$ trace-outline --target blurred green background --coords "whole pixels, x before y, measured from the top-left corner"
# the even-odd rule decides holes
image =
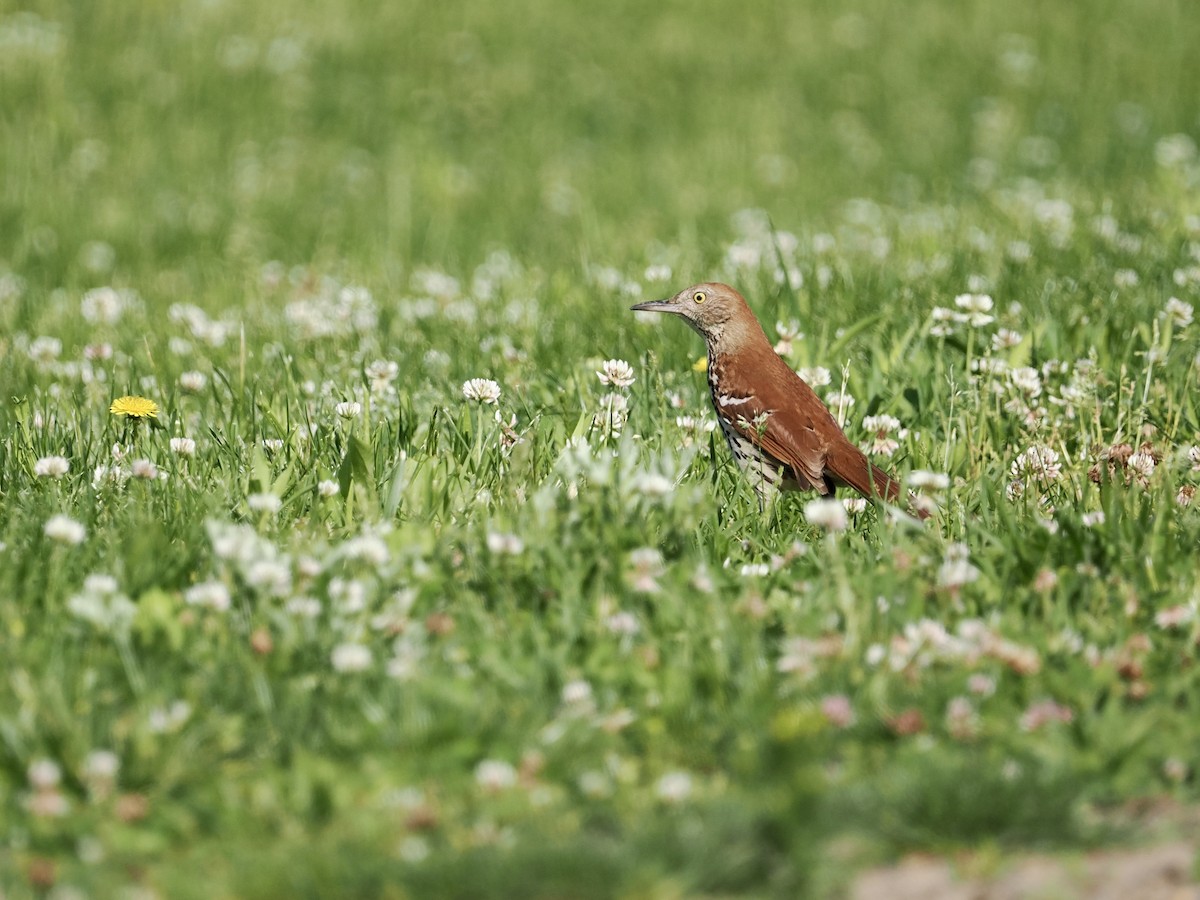
[[[0,172],[0,259],[48,287],[93,283],[84,247],[96,240],[112,245],[116,278],[166,274],[169,289],[189,290],[243,262],[332,260],[387,271],[419,259],[454,269],[475,264],[489,247],[505,247],[529,264],[553,266],[599,255],[619,261],[653,252],[655,242],[727,238],[729,212],[763,206],[783,228],[819,222],[850,197],[897,204],[965,202],[996,173],[1065,181],[1103,196],[1152,172],[1155,138],[1200,127],[1200,15],[1187,0],[1067,3],[1017,2],[615,2],[584,7],[560,2],[321,3],[297,1],[256,6],[216,0],[170,2],[9,3],[0,18]]]
[[[1110,834],[1090,813],[1166,791],[1195,808],[1195,632],[1156,626],[1155,613],[1193,599],[1197,513],[1175,499],[1195,481],[1197,326],[1185,322],[1200,290],[1200,9],[1194,0],[942,2],[435,2],[0,0],[0,659],[0,892],[10,871],[24,891],[46,861],[85,884],[160,883],[167,895],[376,896],[405,878],[414,896],[571,896],[621,880],[629,897],[788,896],[905,849],[1079,843]],[[712,434],[687,435],[675,416],[708,411],[698,339],[676,323],[643,324],[625,311],[632,297],[716,276],[737,280],[766,324],[800,317],[791,364],[829,366],[859,399],[846,430],[865,443],[864,413],[894,413],[911,432],[889,467],[945,472],[951,484],[938,526],[910,534],[865,513],[840,545],[818,540],[793,496],[764,517]],[[342,542],[385,520],[396,559],[371,602],[414,589],[411,630],[432,632],[411,680],[383,674],[393,638],[352,618],[299,622],[221,568],[204,523],[250,521],[293,557],[326,554],[338,573]],[[835,632],[854,616],[880,647],[918,622],[983,618],[1046,662],[1034,673],[990,662],[997,685],[969,739],[946,731],[947,708],[977,661],[929,666],[919,684],[847,644],[808,682],[776,669],[788,640]],[[94,486],[123,432],[107,404],[126,391],[159,401],[163,430],[135,434],[169,479]],[[126,653],[63,610],[93,572],[112,573],[139,607]],[[553,745],[563,683],[589,678],[601,703],[637,716],[624,731],[591,728]],[[1057,520],[1037,496],[1003,500],[1020,451],[1043,442],[1063,451]],[[1086,480],[1100,447],[1147,438],[1162,452],[1151,489]],[[121,822],[77,782],[86,752],[109,746],[121,756],[120,786],[149,805]],[[602,358],[628,358],[637,372],[622,442],[596,427]],[[590,429],[594,446],[621,450],[622,475],[569,493],[567,438]],[[931,310],[967,290],[995,295],[997,331],[932,332]],[[29,766],[42,756],[62,763],[72,816],[31,816]],[[464,378],[496,378],[518,445],[504,446],[491,409],[463,403]],[[474,767],[492,756],[522,765],[530,791],[481,792]],[[786,234],[801,289],[777,281],[757,206]],[[946,547],[964,541],[980,573],[961,593],[937,582]],[[663,590],[649,597],[628,590],[633,552],[662,550]],[[187,605],[182,591],[212,575],[235,587],[229,615]],[[130,290],[126,311],[106,322],[82,316],[84,292],[103,285]],[[378,657],[368,673],[334,673],[329,650],[343,640],[367,641]],[[1044,368],[1040,400],[1016,394],[1004,367],[978,378],[977,362]],[[674,490],[659,501],[628,496],[634,466],[670,475]],[[87,525],[85,544],[50,548],[43,526],[61,512]],[[1048,697],[1079,713],[1072,723],[1025,730],[1022,717]],[[654,789],[677,768],[695,774],[696,803],[677,808]],[[835,729],[816,705],[820,694],[853,695],[859,724]],[[836,855],[821,841],[845,828],[870,836],[867,853]],[[178,700],[196,714],[169,735],[146,724]],[[364,365],[394,361],[394,390],[368,394]],[[643,629],[619,644],[603,622],[626,605]],[[614,778],[611,798],[583,795],[583,767]],[[515,532],[526,552],[501,560],[486,537]],[[268,489],[282,495],[279,515],[255,514],[248,497]],[[430,858],[410,867],[397,837],[403,827]],[[70,457],[61,480],[35,475],[37,459]],[[194,458],[168,449],[175,435],[197,439]],[[1081,525],[1083,511],[1108,511],[1108,528]],[[337,477],[343,494],[320,498],[317,481]],[[349,399],[364,400],[364,416],[335,413]]]

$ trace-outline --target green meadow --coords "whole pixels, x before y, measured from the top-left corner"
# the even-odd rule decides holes
[[[442,3],[2,0],[0,25],[0,898],[629,898],[845,896],[858,873],[920,851],[1001,867],[1010,854],[1138,847],[1174,838],[1198,804],[1200,727],[1200,321],[1200,12],[1189,2],[797,2]],[[809,380],[875,462],[902,477],[933,515],[926,523],[844,494],[831,508],[790,493],[762,507],[714,428],[698,337],[677,321],[629,312],[628,306],[715,279],[743,291],[781,355]]]

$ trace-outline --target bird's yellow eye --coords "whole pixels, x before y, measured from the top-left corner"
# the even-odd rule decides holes
[[[693,294],[692,300],[693,299],[695,303],[699,304],[703,303],[707,299],[704,291],[698,291]]]

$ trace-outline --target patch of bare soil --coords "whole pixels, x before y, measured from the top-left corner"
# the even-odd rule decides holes
[[[1077,856],[1022,855],[1008,858],[994,874],[985,876],[965,874],[952,862],[941,858],[913,855],[892,866],[873,869],[857,877],[848,895],[855,900],[1069,900],[1200,900],[1200,882],[1195,879],[1196,844],[1178,841],[1148,848],[1095,851]]]

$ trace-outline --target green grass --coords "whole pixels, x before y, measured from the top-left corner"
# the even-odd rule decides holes
[[[1200,329],[1178,304],[1200,304],[1200,20],[1186,3],[811,3],[521,4],[240,4],[198,1],[0,6],[0,756],[0,890],[15,898],[69,885],[102,897],[139,886],[163,896],[564,897],[793,896],[837,890],[860,864],[916,848],[1075,846],[1127,839],[1105,816],[1149,796],[1196,802],[1200,512],[1176,501],[1198,483]],[[709,278],[737,284],[768,328],[796,319],[804,336],[782,351],[795,367],[825,366],[853,398],[846,431],[867,447],[866,415],[894,415],[905,429],[886,468],[948,475],[938,514],[922,529],[868,507],[836,536],[808,524],[802,496],[782,496],[763,515],[718,435],[676,419],[711,420],[697,337],[675,321],[640,321],[627,306]],[[619,435],[604,427],[599,369],[612,356],[635,368]],[[1031,447],[1056,451],[1061,475],[1013,492],[1014,464]],[[146,395],[162,407],[154,426],[130,426],[107,411],[123,394]],[[963,293],[990,294],[995,322],[939,324]],[[465,400],[462,382],[479,376],[499,383],[496,406]],[[46,535],[59,513],[86,529],[78,545]],[[120,314],[105,322],[88,291],[117,289]],[[1128,467],[1105,457],[1118,444],[1151,445]],[[850,838],[862,848],[854,860],[826,851]],[[376,385],[365,371],[378,359],[395,365]],[[36,474],[58,455],[70,463],[62,476]]]

